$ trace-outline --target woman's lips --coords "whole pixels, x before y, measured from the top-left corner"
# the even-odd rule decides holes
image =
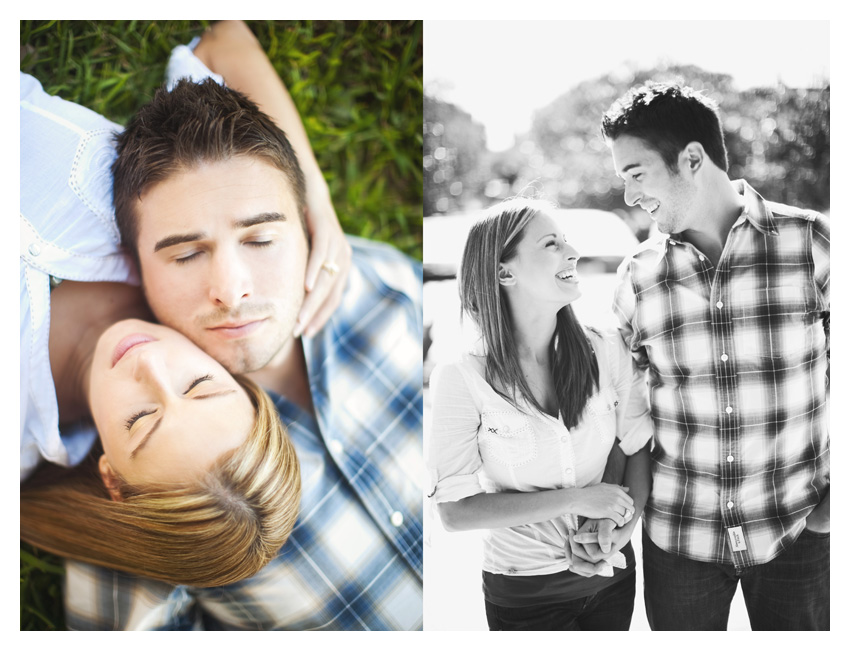
[[[155,338],[149,335],[137,333],[134,333],[123,338],[114,349],[112,360],[112,366],[113,368],[129,350],[139,345],[145,344],[156,340]]]

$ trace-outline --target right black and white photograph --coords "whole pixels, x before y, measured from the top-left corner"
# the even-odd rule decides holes
[[[830,630],[830,21],[650,21],[425,21],[423,151],[425,535],[424,629],[445,631],[508,630],[806,631]]]

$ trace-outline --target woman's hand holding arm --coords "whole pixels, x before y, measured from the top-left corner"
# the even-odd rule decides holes
[[[284,131],[294,150],[305,177],[306,187],[306,220],[311,239],[311,251],[306,270],[305,288],[308,292],[298,318],[294,335],[305,334],[310,337],[321,328],[339,304],[351,265],[352,249],[345,238],[332,204],[328,188],[314,155],[300,116],[286,88],[251,30],[241,21],[223,21],[215,24],[205,32],[195,50],[195,55],[211,70],[223,76],[227,85],[245,94]]]
[[[582,524],[575,537],[571,539],[573,555],[595,563],[610,557],[627,544],[638,522],[648,498],[651,485],[650,464],[650,443],[648,443],[634,455],[627,457],[624,482],[629,488],[634,501],[634,515],[623,525],[608,519],[589,519]]]

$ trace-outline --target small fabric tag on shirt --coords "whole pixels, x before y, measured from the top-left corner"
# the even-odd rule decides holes
[[[733,527],[727,529],[730,540],[730,543],[732,551],[743,551],[747,549],[746,543],[743,534],[743,530],[741,526]]]

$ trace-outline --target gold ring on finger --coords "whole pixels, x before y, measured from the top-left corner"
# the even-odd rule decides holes
[[[332,277],[341,270],[338,265],[332,261],[325,261],[321,266],[322,269],[329,273],[330,276]]]

